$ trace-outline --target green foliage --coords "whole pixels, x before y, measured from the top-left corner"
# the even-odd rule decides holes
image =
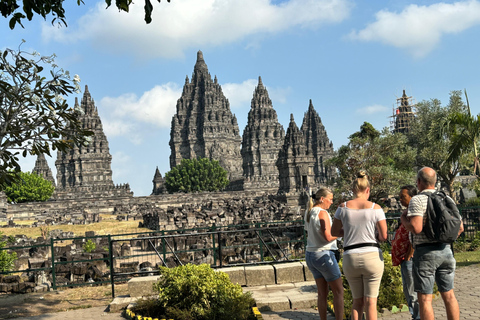
[[[88,239],[86,243],[83,244],[83,249],[86,253],[90,253],[96,249],[96,243],[94,242],[90,239]]]
[[[0,14],[6,18],[10,17],[9,25],[11,29],[14,29],[17,23],[23,27],[22,20],[26,18],[31,21],[34,15],[38,15],[46,19],[49,14],[53,15],[52,24],[59,19],[59,24],[67,25],[66,21],[65,10],[63,6],[63,0],[59,1],[55,1],[51,0],[47,1],[25,0],[2,0],[0,4]],[[147,24],[152,21],[151,17],[153,10],[153,6],[150,0],[145,0],[144,11],[145,9],[145,20]],[[116,0],[115,4],[118,10],[121,11],[129,12],[129,7],[132,3],[132,0]],[[107,8],[111,6],[112,0],[105,0]],[[76,0],[78,6],[79,5],[84,4],[84,0]],[[159,2],[162,0],[156,0]]]
[[[4,249],[7,243],[7,241],[0,241],[0,271],[3,272],[12,271],[14,268],[14,262],[17,258],[17,256],[16,252],[8,253],[8,249]],[[0,232],[0,236],[2,235]]]
[[[201,191],[218,191],[223,189],[228,185],[229,181],[227,178],[228,172],[220,166],[218,161],[214,160],[210,160],[206,158],[200,159],[183,159],[180,164],[170,170],[165,176],[165,185],[169,193],[180,192],[185,192],[185,193]]]
[[[371,124],[366,122],[362,126],[360,131],[351,135],[349,144],[340,148],[336,156],[329,160],[327,164],[335,166],[338,170],[339,174],[334,195],[342,197],[344,199],[336,199],[341,201],[351,197],[351,187],[357,173],[361,170],[366,170],[370,180],[371,186],[371,200],[377,202],[383,197],[389,195],[398,193],[398,187],[405,184],[412,184],[415,180],[415,173],[413,169],[415,157],[415,150],[411,147],[407,145],[407,139],[405,135],[401,134],[392,134],[386,128],[381,132],[376,131]]]
[[[79,116],[81,109],[77,112],[68,106],[65,97],[74,92],[79,92],[79,79],[77,75],[71,80],[68,72],[58,67],[54,62],[55,55],[49,56],[41,56],[37,52],[30,53],[22,52],[19,46],[18,51],[10,49],[0,50],[0,187],[17,179],[20,168],[18,156],[45,154],[51,156],[51,150],[65,151],[74,145],[86,143],[89,135],[94,133],[82,128]],[[46,67],[51,69],[46,72]]]
[[[438,176],[446,185],[452,195],[454,179],[463,168],[469,163],[473,163],[473,154],[466,152],[458,156],[458,158],[454,159],[449,158],[449,150],[452,144],[452,137],[456,134],[457,128],[452,125],[447,125],[447,121],[455,114],[460,113],[465,113],[467,108],[462,99],[460,91],[451,91],[448,105],[442,106],[440,100],[436,99],[432,99],[428,101],[423,101],[417,104],[416,112],[416,116],[412,124],[410,133],[408,134],[409,140],[409,144],[417,150],[416,163],[417,167],[429,166],[436,170]]]
[[[159,293],[158,300],[143,302],[132,310],[137,314],[154,318],[173,318],[177,320],[194,319],[198,320],[217,319],[230,319],[234,320],[247,319],[254,319],[251,309],[255,302],[249,293],[243,293],[241,286],[232,284],[227,274],[215,271],[205,264],[201,265],[188,265],[172,268],[160,267],[161,278],[154,286],[154,290]]]
[[[34,173],[26,172],[27,173],[21,172],[17,175],[19,175],[19,179],[9,185],[5,184],[4,191],[6,195],[9,202],[14,203],[19,203],[37,201],[45,201],[49,199],[52,195],[54,191],[54,187],[52,183],[48,181]]]
[[[378,306],[378,310],[382,310],[382,308],[392,309],[392,306],[398,306],[402,304],[406,303],[403,291],[403,287],[402,283],[400,266],[393,266],[391,256],[388,251],[383,251],[384,267],[384,271],[381,282],[379,296],[377,302]]]

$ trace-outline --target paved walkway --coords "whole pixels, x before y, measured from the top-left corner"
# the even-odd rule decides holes
[[[459,302],[460,310],[460,320],[480,320],[480,265],[473,265],[471,266],[458,268],[456,271],[455,284],[455,294]],[[307,320],[318,320],[319,316],[316,310],[310,309],[301,309],[297,310],[292,310],[281,312],[262,312],[264,320],[282,320],[286,319]],[[443,302],[440,296],[433,301],[435,318],[439,320],[447,319]],[[384,315],[378,318],[382,320],[408,320],[412,318],[408,312],[400,312],[402,313]],[[334,320],[333,316],[329,314],[328,320]]]
[[[455,282],[455,293],[459,302],[460,308],[460,320],[476,320],[480,319],[480,265],[472,265],[472,266],[457,268]],[[94,308],[82,309],[71,311],[48,314],[25,318],[17,318],[17,319],[40,320],[62,320],[66,319],[79,320],[89,320],[93,319],[108,320],[117,320],[124,319],[120,313],[111,313],[105,312],[106,307],[96,307]],[[280,312],[262,312],[264,320],[282,320],[286,319],[307,320],[318,320],[319,316],[316,310],[310,308],[304,309],[291,310]],[[446,319],[446,314],[442,299],[439,297],[433,301],[436,319],[441,320]],[[411,318],[407,311],[401,313],[385,315],[378,319],[387,320],[407,320]],[[329,315],[328,320],[334,320],[333,316]]]

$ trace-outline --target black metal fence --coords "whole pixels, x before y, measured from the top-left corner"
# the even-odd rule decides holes
[[[23,276],[28,278],[19,284],[0,284],[0,292],[11,292],[12,286],[19,292],[26,292],[37,283],[43,283],[37,278],[41,277],[54,288],[111,283],[113,297],[115,283],[125,281],[135,276],[158,274],[158,266],[172,267],[188,263],[206,263],[214,267],[234,266],[299,260],[304,257],[306,238],[302,220],[288,221],[177,230],[154,231],[145,233],[139,233],[55,239],[29,245],[0,248],[0,252],[18,253],[14,271],[0,272],[0,277],[9,276]],[[465,231],[463,235],[466,239],[472,239],[480,229],[480,207],[459,208],[464,220]],[[389,241],[398,225],[399,212],[387,216]],[[86,245],[89,241],[94,244],[89,251]]]

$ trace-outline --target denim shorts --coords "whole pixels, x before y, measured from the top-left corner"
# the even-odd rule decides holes
[[[449,244],[439,244],[439,245],[416,247],[413,258],[414,267],[413,268],[414,288],[415,292],[426,294],[433,294],[434,281],[437,283],[439,292],[447,292],[454,288],[454,279],[456,263],[451,248]]]
[[[323,278],[328,282],[333,281],[341,277],[341,273],[337,261],[336,261],[334,252],[326,250],[327,251],[318,251],[314,252],[306,251],[306,262],[309,269],[313,275],[314,279]]]

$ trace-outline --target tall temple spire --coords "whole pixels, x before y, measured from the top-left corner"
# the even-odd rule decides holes
[[[285,192],[298,192],[309,186],[312,186],[314,182],[313,170],[313,157],[308,153],[303,134],[298,128],[294,120],[293,114],[291,114],[289,126],[286,133],[283,144],[280,150],[277,162],[277,166],[279,171],[280,183],[279,190]]]
[[[334,177],[335,171],[334,167],[326,167],[325,161],[335,156],[335,153],[333,148],[333,144],[328,137],[324,125],[323,125],[320,117],[314,107],[311,99],[310,98],[308,110],[305,114],[301,128],[307,148],[307,152],[313,156],[315,160],[314,168],[315,183],[324,184]]]
[[[208,158],[219,161],[220,165],[229,172],[229,179],[234,180],[240,178],[242,174],[242,162],[240,154],[241,139],[237,122],[230,109],[229,103],[217,81],[213,81],[209,73],[201,51],[198,51],[191,82],[185,83],[181,97],[177,100],[176,113],[173,117],[170,135],[170,146],[171,150],[170,165],[173,169],[183,159]]]
[[[65,152],[58,151],[55,164],[57,169],[57,190],[75,190],[82,192],[86,188],[113,187],[111,164],[112,157],[109,152],[108,142],[103,130],[102,124],[96,107],[87,86],[85,88],[80,107],[76,99],[76,109],[80,108],[83,112],[79,113],[79,118],[82,123],[84,128],[94,132],[94,135],[90,137],[90,141],[83,145],[76,145],[71,149]]]
[[[277,114],[273,107],[267,91],[263,85],[261,77],[259,77],[258,84],[255,89],[251,103],[251,108],[248,115],[248,122],[243,132],[242,146],[241,151],[243,162],[243,175],[248,179],[265,180],[269,180],[273,181],[272,186],[278,189],[278,169],[276,165],[279,150],[282,144],[282,138],[284,134],[283,126],[278,121]]]
[[[55,180],[54,180],[52,172],[45,157],[43,153],[41,153],[37,155],[37,157],[34,168],[33,167],[32,173],[34,173],[43,178],[46,180],[51,182],[54,187],[55,185]]]

